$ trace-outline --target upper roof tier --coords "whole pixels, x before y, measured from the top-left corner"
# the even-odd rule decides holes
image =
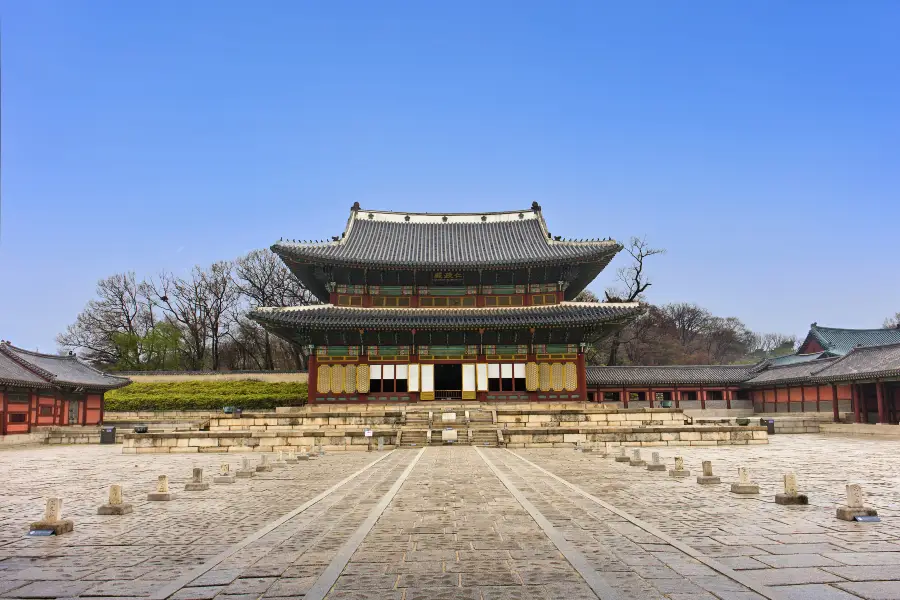
[[[450,268],[467,269],[554,265],[572,262],[602,262],[606,265],[622,247],[613,240],[565,240],[550,235],[539,206],[535,203],[531,209],[489,213],[411,213],[365,210],[354,204],[344,233],[332,241],[318,242],[278,241],[271,249],[284,258],[324,264],[400,269],[423,268]]]
[[[283,239],[271,247],[306,286],[323,301],[328,301],[327,285],[330,280],[348,283],[373,283],[373,277],[362,275],[363,270],[402,273],[407,275],[391,275],[374,281],[386,285],[391,281],[395,284],[422,283],[427,272],[451,269],[462,272],[466,281],[483,273],[504,270],[521,271],[514,283],[538,283],[563,281],[566,285],[566,298],[571,299],[602,271],[623,246],[611,239],[567,240],[550,234],[537,202],[529,209],[501,212],[467,213],[416,213],[364,210],[357,203],[353,206],[344,233],[329,241],[307,242]],[[502,283],[485,276],[485,280],[477,283]]]

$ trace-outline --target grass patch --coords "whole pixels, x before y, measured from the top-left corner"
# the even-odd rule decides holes
[[[272,409],[278,406],[299,406],[307,403],[307,382],[270,382],[251,379],[243,380],[155,382],[137,382],[120,389],[110,391],[105,394],[105,411],[218,410],[225,406],[233,406],[248,410]]]

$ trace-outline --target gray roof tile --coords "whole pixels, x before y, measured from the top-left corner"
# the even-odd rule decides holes
[[[884,346],[855,348],[842,358],[830,362],[828,366],[814,373],[812,378],[816,381],[827,382],[882,378],[895,378],[900,377],[900,344],[893,344]]]
[[[128,378],[110,376],[80,361],[74,356],[60,356],[43,354],[29,351],[4,343],[0,345],[0,354],[17,363],[26,369],[39,374],[42,379],[54,385],[69,387],[79,387],[100,390],[113,389],[125,386],[131,382]]]
[[[352,212],[346,231],[337,241],[313,242],[280,241],[272,246],[272,250],[284,259],[328,264],[365,265],[400,268],[463,268],[556,265],[570,263],[601,263],[601,270],[622,247],[613,240],[570,241],[550,239],[540,210],[513,211],[508,213],[462,214],[447,213],[445,223],[442,216],[419,213],[395,213],[360,210]]]
[[[587,326],[619,319],[630,319],[644,310],[639,303],[564,302],[557,305],[491,308],[368,308],[336,306],[332,304],[278,308],[258,308],[251,313],[251,318],[263,324],[301,329],[355,329],[360,328],[384,330],[451,330],[484,328],[569,327]]]
[[[5,385],[23,387],[46,388],[53,387],[50,382],[24,366],[12,358],[0,352],[0,384]]]
[[[836,361],[838,358],[824,358],[808,361],[769,367],[745,382],[746,385],[755,387],[762,386],[784,385],[792,383],[802,383],[809,382],[812,375]]]
[[[587,386],[670,385],[723,385],[740,383],[746,379],[754,365],[681,365],[677,366],[587,366]]]

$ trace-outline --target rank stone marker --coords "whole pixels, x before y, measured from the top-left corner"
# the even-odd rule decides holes
[[[697,477],[697,483],[705,485],[716,484],[722,483],[720,477],[714,475],[711,461],[703,461],[702,464],[703,474]]]
[[[169,501],[174,498],[174,494],[170,493],[169,488],[169,484],[167,474],[158,476],[156,491],[148,494],[147,499],[149,501]],[[200,471],[200,476],[202,481],[202,469],[198,469],[194,469],[194,476],[196,477],[198,470]]]
[[[310,458],[306,447],[301,447],[301,451],[298,457],[298,460],[303,461],[308,461]]]
[[[61,519],[62,498],[48,498],[46,504],[44,516],[42,520],[30,524],[30,531],[43,530],[49,530],[53,531],[55,535],[59,535],[74,531],[74,524],[72,520],[66,519]]]
[[[284,459],[283,451],[279,450],[276,454],[276,458],[272,465],[275,468],[284,468],[287,464]]]
[[[298,464],[298,460],[296,454],[292,449],[291,451],[289,451],[286,458],[285,459],[285,463],[288,464]]]
[[[630,462],[630,458],[626,455],[626,451],[625,447],[620,447],[619,454],[615,456],[615,462]]]
[[[256,476],[256,471],[250,464],[249,457],[242,457],[241,462],[241,468],[236,471],[236,478],[251,478]]]
[[[256,472],[270,472],[273,470],[272,466],[269,462],[268,455],[264,454],[260,458],[260,463],[256,467]]]
[[[382,436],[378,437],[378,444],[377,448],[378,452],[382,452],[384,449],[384,438],[385,437]]]
[[[690,476],[690,471],[685,469],[684,468],[684,461],[682,456],[676,456],[674,460],[675,460],[675,466],[673,470],[669,470],[669,476],[677,478],[685,478]]]
[[[203,491],[208,490],[210,486],[209,483],[204,481],[203,476],[203,468],[193,468],[191,481],[187,482],[185,485],[185,491]]]
[[[853,521],[855,517],[864,516],[872,517],[877,516],[877,511],[870,507],[864,506],[864,498],[861,486],[858,484],[846,484],[847,505],[840,505],[837,507],[836,518],[847,521]]]
[[[635,466],[639,467],[646,466],[647,463],[641,457],[639,449],[634,449],[632,458],[629,461],[629,465],[635,467]]]
[[[652,458],[651,463],[647,465],[647,471],[665,471],[666,469],[665,465],[660,462],[660,457],[659,452],[652,452]]]
[[[217,484],[230,484],[235,483],[236,479],[235,475],[232,475],[230,469],[230,464],[226,462],[221,462],[220,467],[219,474],[213,478],[213,482]]]
[[[808,505],[808,497],[804,494],[799,493],[795,474],[787,472],[784,476],[784,492],[775,494],[775,503],[782,505]]]
[[[750,480],[749,468],[745,467],[738,467],[738,482],[732,483],[730,491],[735,494],[748,495],[759,494],[759,486]]]
[[[97,515],[123,515],[133,513],[133,505],[129,503],[124,503],[123,498],[123,490],[121,484],[111,484],[109,490],[108,503],[98,507]]]

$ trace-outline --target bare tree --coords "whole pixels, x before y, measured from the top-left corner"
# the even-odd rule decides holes
[[[145,284],[146,294],[153,306],[159,307],[167,319],[182,331],[183,349],[188,368],[192,370],[199,370],[204,367],[207,355],[208,321],[204,291],[203,273],[199,267],[194,267],[188,279],[164,272],[156,279]]]
[[[883,328],[887,329],[891,329],[900,328],[900,312],[896,312],[893,316],[886,319],[883,324]]]
[[[646,273],[646,267],[645,262],[649,257],[665,253],[665,249],[652,248],[644,238],[635,237],[631,238],[625,250],[632,258],[630,266],[617,269],[617,277],[621,287],[610,287],[605,292],[606,300],[610,302],[632,302],[642,300],[644,292],[653,284]],[[623,339],[623,331],[621,330],[611,336],[609,343],[609,351],[606,365],[618,365],[618,351]]]
[[[213,371],[220,369],[220,340],[228,333],[234,308],[239,300],[239,291],[232,276],[232,263],[227,261],[221,261],[213,264],[210,268],[199,273],[201,285],[201,302],[203,303],[208,336],[210,341],[210,353]]]
[[[111,276],[98,282],[96,289],[97,298],[89,301],[87,306],[76,318],[75,322],[67,327],[66,331],[57,336],[57,343],[69,350],[82,349],[87,360],[107,364],[128,363],[137,364],[143,351],[140,343],[154,325],[153,312],[133,272],[128,272]]]

